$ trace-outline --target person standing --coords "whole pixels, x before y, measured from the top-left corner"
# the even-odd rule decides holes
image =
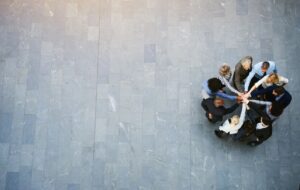
[[[240,105],[236,103],[232,106],[228,108],[225,108],[224,105],[224,100],[220,98],[216,97],[217,98],[211,98],[203,99],[201,105],[206,112],[206,116],[209,121],[213,123],[215,123],[223,120],[223,116],[227,114],[231,113]]]
[[[272,73],[277,73],[277,71],[276,67],[275,62],[271,61],[263,61],[265,62],[260,62],[254,65],[252,70],[249,74],[246,79],[244,91],[247,92],[248,92],[249,88],[251,88],[254,84],[267,75],[271,74]]]
[[[268,119],[270,118],[265,117],[261,117],[259,122],[257,122],[254,134],[253,140],[252,140],[247,143],[248,145],[253,147],[258,145],[262,143],[270,137],[271,137],[272,133],[272,122]]]
[[[202,93],[203,99],[206,99],[210,97],[214,97],[216,96],[221,97],[225,99],[231,100],[235,100],[239,99],[238,96],[230,95],[226,94],[223,90],[224,87],[220,79],[216,78],[212,78],[206,81],[202,84]]]
[[[236,64],[235,69],[233,76],[233,87],[237,89],[240,93],[244,93],[244,90],[243,85],[244,81],[247,77],[251,71],[252,69],[252,63],[253,59],[251,56],[247,56],[243,58]]]
[[[219,74],[218,78],[222,83],[224,87],[226,86],[230,91],[234,93],[239,95],[240,97],[242,94],[242,93],[238,91],[234,88],[231,86],[230,82],[232,74],[230,67],[228,64],[224,63],[219,69]]]

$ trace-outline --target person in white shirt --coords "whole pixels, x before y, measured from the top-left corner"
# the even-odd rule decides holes
[[[228,135],[233,135],[238,133],[238,131],[242,126],[244,122],[246,113],[246,109],[247,105],[245,104],[243,104],[242,107],[242,109],[240,117],[236,115],[235,114],[232,118],[225,121],[222,126],[220,126],[218,130],[215,130],[215,132],[216,136],[220,137],[220,138],[224,136],[230,134]]]
[[[264,88],[270,87],[271,86],[275,84],[275,85],[279,86],[283,86],[289,82],[290,81],[286,78],[277,74],[278,73],[272,73],[268,75],[267,75],[254,84],[252,88],[243,96],[246,97],[250,97],[252,92],[256,89],[260,87],[261,85]]]

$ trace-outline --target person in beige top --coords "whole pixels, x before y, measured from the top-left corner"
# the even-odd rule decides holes
[[[256,89],[260,87],[261,85],[264,88],[270,87],[271,86],[275,84],[275,85],[279,86],[283,86],[289,82],[290,81],[286,78],[277,74],[278,73],[272,73],[268,75],[267,75],[254,84],[254,85],[250,90],[250,91],[245,94],[245,97],[250,97],[252,92]]]

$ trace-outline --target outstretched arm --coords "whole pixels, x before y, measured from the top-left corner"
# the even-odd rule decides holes
[[[236,128],[239,129],[241,128],[245,120],[246,110],[247,105],[244,103],[243,103],[242,107],[242,111],[241,111],[239,123],[237,124]]]
[[[265,89],[253,91],[251,94],[251,97],[255,97],[259,95],[265,94],[274,90],[277,86],[276,85],[272,85],[272,86],[265,88]]]
[[[237,96],[229,95],[220,91],[216,93],[217,96],[227,99],[232,100],[236,100],[237,98]]]
[[[222,80],[227,88],[234,93],[238,95],[241,95],[242,93],[238,91],[234,88],[232,87],[228,80],[223,77],[222,78],[221,76]]]
[[[251,102],[262,105],[271,105],[272,103],[273,102],[267,101],[253,100],[248,100]]]
[[[234,105],[230,107],[225,109],[225,114],[228,114],[233,112],[233,111],[240,105],[236,103],[235,105],[234,103]]]
[[[251,81],[255,74],[255,68],[253,68],[251,72],[249,74],[246,79],[244,91],[247,92]]]
[[[268,75],[264,77],[254,84],[253,86],[249,91],[248,93],[247,91],[246,97],[249,97],[253,91],[259,87],[261,84],[262,86],[262,83],[266,81],[269,76],[270,75]]]

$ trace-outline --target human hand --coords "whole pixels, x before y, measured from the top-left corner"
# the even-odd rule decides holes
[[[211,119],[213,118],[211,117],[213,117],[211,113],[208,113],[208,118]]]
[[[246,93],[242,96],[245,98],[248,98],[252,95],[248,92],[244,92]]]
[[[243,99],[243,96],[237,96],[236,101],[238,102],[236,103],[241,103]]]
[[[248,98],[244,97],[243,98],[242,102],[248,104],[249,102]]]
[[[238,92],[238,94],[237,92],[238,96],[243,96],[244,94],[245,93]]]

